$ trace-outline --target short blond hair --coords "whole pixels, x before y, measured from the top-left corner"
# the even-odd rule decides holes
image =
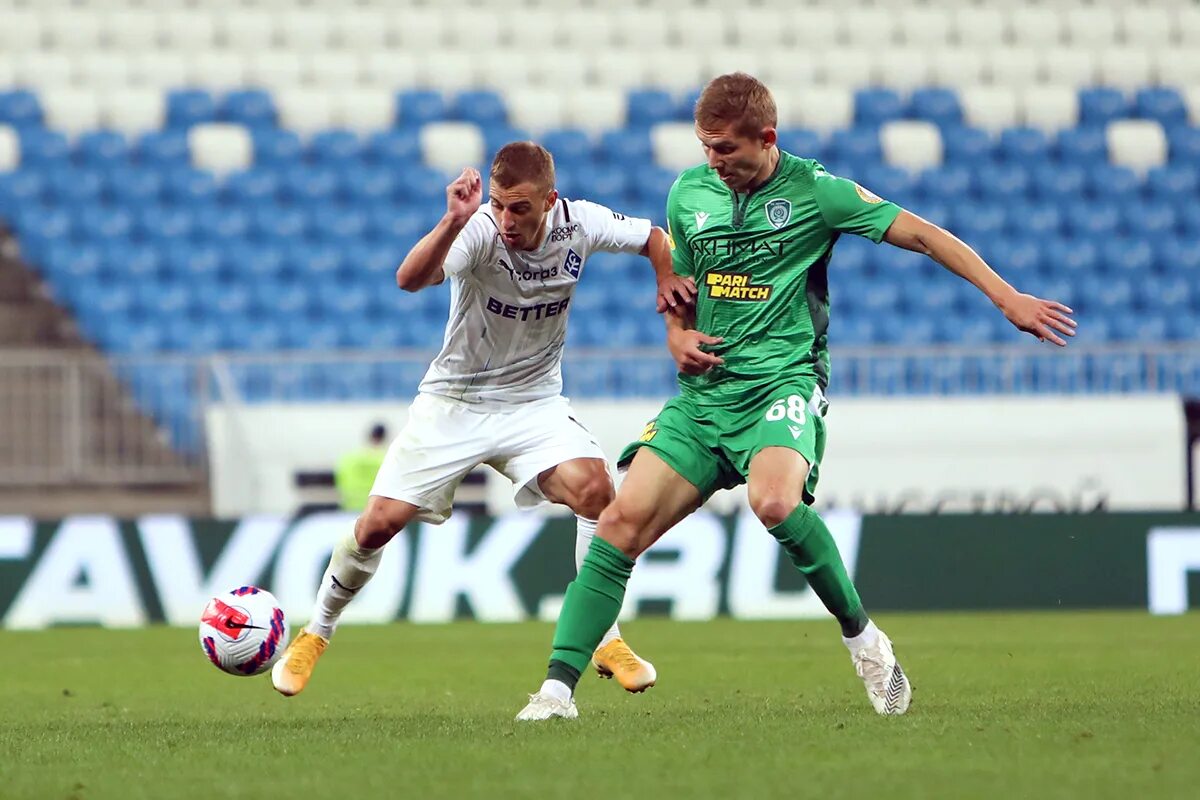
[[[770,90],[759,80],[744,72],[735,72],[712,79],[703,89],[695,105],[694,116],[696,123],[705,129],[713,130],[730,125],[741,135],[756,136],[765,128],[776,127],[778,121],[777,108]]]
[[[532,183],[549,191],[555,184],[556,177],[553,157],[547,149],[532,141],[519,141],[506,144],[494,156],[489,178],[502,188],[507,189],[525,182]]]

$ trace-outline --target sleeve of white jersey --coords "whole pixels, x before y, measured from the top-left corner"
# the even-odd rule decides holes
[[[459,276],[475,269],[483,259],[484,254],[496,231],[494,223],[482,211],[476,213],[471,217],[453,242],[442,266],[443,272],[447,277]]]
[[[650,220],[634,217],[627,217],[604,206],[587,201],[576,201],[570,204],[571,214],[578,214],[586,237],[594,251],[627,253],[638,254],[647,244],[652,228]]]

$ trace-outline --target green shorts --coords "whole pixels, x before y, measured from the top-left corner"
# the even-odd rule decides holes
[[[639,439],[624,449],[619,460],[619,468],[627,468],[639,448],[650,448],[676,472],[696,487],[705,499],[718,490],[740,485],[748,479],[750,460],[762,449],[776,445],[800,452],[810,466],[804,494],[807,504],[813,501],[825,444],[824,415],[828,404],[817,382],[801,379],[790,379],[725,407],[701,407],[687,396],[679,395],[667,402],[656,418],[647,423]]]

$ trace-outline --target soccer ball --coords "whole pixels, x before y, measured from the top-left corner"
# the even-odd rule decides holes
[[[283,653],[288,641],[288,626],[278,602],[270,592],[253,586],[243,586],[209,600],[203,612],[199,629],[199,639],[203,652],[216,667],[230,674],[242,676],[256,675],[270,669]]]

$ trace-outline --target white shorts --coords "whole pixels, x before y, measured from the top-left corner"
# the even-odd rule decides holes
[[[463,477],[480,464],[488,464],[514,483],[514,501],[519,509],[528,509],[547,502],[536,481],[542,471],[576,458],[606,458],[594,435],[573,418],[569,402],[562,395],[520,405],[507,412],[479,412],[467,405],[429,394],[419,394],[410,408],[408,422],[389,447],[370,494],[409,502],[422,510],[416,518],[439,525],[449,517],[454,494]]]

